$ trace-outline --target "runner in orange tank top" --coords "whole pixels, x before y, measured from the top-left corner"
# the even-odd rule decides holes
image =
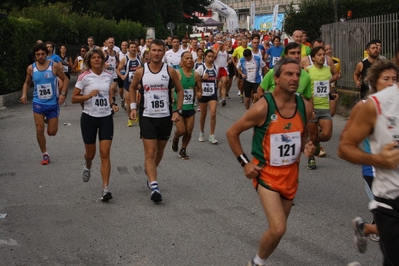
[[[307,142],[306,123],[311,117],[313,109],[310,103],[295,94],[298,88],[301,69],[297,61],[290,58],[284,58],[275,65],[274,79],[276,86],[273,93],[268,93],[251,107],[239,120],[230,127],[226,134],[230,147],[244,170],[244,174],[248,179],[252,179],[265,212],[269,227],[263,234],[260,240],[258,252],[248,264],[250,266],[257,266],[266,265],[266,261],[276,248],[285,232],[287,221],[298,185],[298,160],[302,150],[308,158],[314,155],[315,147],[312,142]],[[239,138],[240,134],[250,128],[254,128],[252,147],[253,161],[249,160],[244,152]]]

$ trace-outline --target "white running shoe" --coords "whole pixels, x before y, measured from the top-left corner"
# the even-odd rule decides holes
[[[205,141],[204,134],[205,133],[200,132],[200,134],[198,140],[200,142],[204,142]]]
[[[211,135],[210,135],[208,140],[213,144],[218,144],[218,143],[217,139],[216,139],[214,134],[213,134]]]

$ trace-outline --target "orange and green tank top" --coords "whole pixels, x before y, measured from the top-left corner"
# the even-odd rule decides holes
[[[295,114],[292,117],[288,118],[281,116],[271,93],[266,93],[264,96],[268,104],[268,109],[267,118],[264,124],[260,127],[254,127],[254,131],[252,143],[252,154],[256,162],[260,166],[266,166],[266,170],[270,167],[277,167],[282,170],[287,167],[291,169],[289,172],[291,173],[293,163],[297,168],[297,160],[301,153],[301,144],[302,137],[306,123],[307,124],[305,106],[303,100],[300,96],[296,94],[296,102],[297,106]]]

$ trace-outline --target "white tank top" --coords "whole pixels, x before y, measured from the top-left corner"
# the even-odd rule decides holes
[[[168,67],[166,63],[164,63],[161,69],[158,73],[153,73],[149,68],[147,62],[144,66],[144,71],[141,82],[142,87],[143,91],[143,97],[141,98],[141,102],[143,109],[143,116],[148,117],[155,118],[159,118],[171,116],[170,93],[171,85],[171,81],[170,76],[168,71]]]
[[[227,67],[227,61],[228,55],[226,51],[219,51],[215,60],[214,59],[214,64],[215,64],[217,68],[226,67]]]
[[[381,151],[382,147],[394,141],[399,141],[399,113],[398,109],[399,103],[399,89],[396,84],[370,96],[375,105],[377,114],[377,119],[373,133],[370,137],[370,146],[372,154],[376,154]],[[399,197],[399,165],[398,168],[394,170],[385,169],[383,168],[375,167],[376,171],[372,186],[373,195],[378,197],[392,199]],[[375,202],[370,203],[370,209],[376,206],[388,207],[384,204]]]

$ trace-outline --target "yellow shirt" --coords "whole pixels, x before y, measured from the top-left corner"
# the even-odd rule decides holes
[[[244,48],[245,47],[240,46],[238,47],[234,50],[234,51],[232,55],[232,57],[238,57],[238,59],[242,58],[243,56],[243,54],[244,50],[249,49],[249,50],[252,48],[248,47]]]

